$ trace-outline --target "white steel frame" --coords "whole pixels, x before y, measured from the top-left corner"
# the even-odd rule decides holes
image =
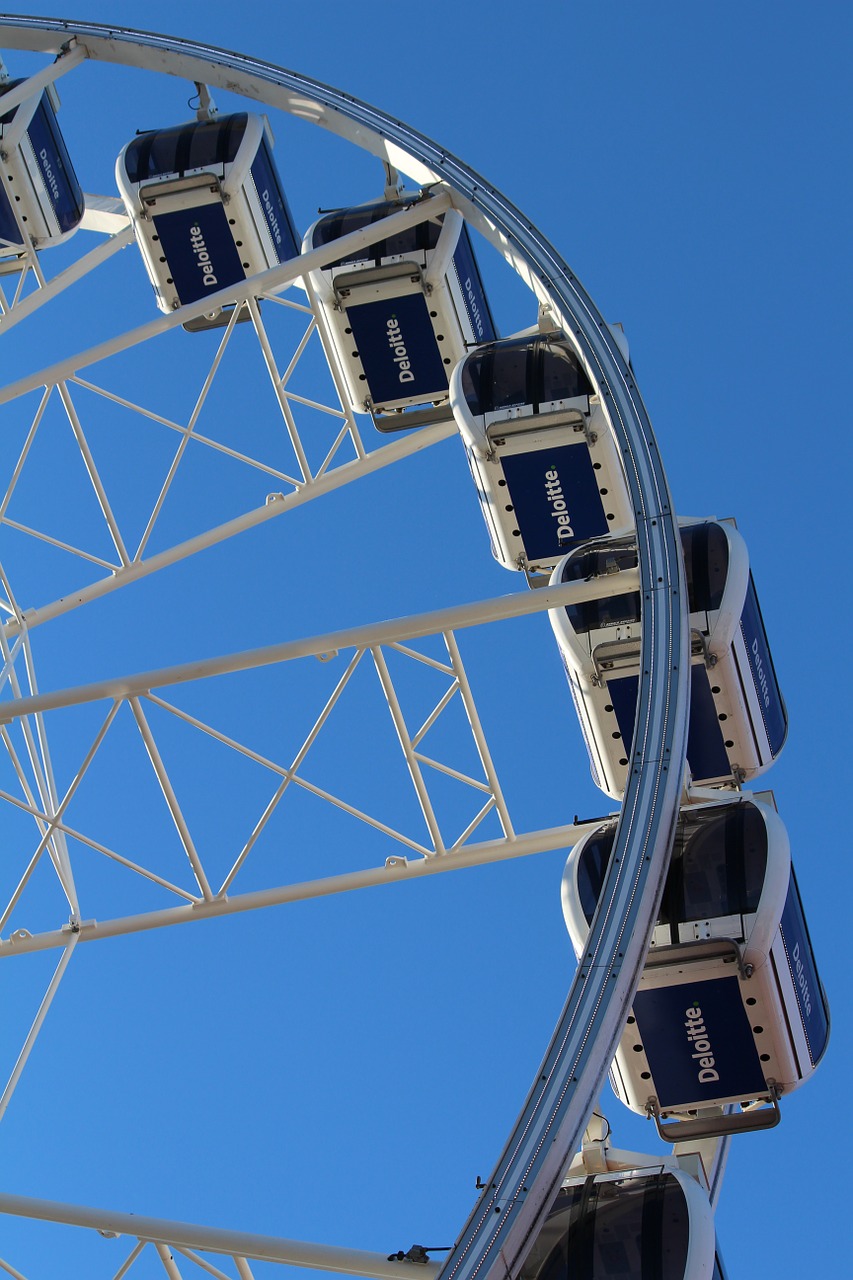
[[[4,1094],[6,1105],[76,942],[405,877],[565,845],[587,828],[571,827],[516,835],[496,777],[454,636],[454,629],[567,602],[570,587],[345,632],[45,695],[37,691],[28,642],[32,628],[451,435],[450,422],[367,452],[349,410],[301,400],[329,414],[338,426],[321,465],[312,469],[296,423],[288,381],[316,328],[312,307],[281,296],[300,276],[377,235],[373,226],[195,304],[22,378],[0,392],[0,406],[43,389],[17,466],[0,504],[0,521],[75,555],[104,574],[64,597],[22,611],[4,578],[3,671],[13,698],[2,706],[2,735],[16,762],[23,797],[3,796],[35,820],[40,841],[0,923],[7,922],[37,862],[47,849],[72,912],[68,925],[33,936],[18,929],[0,944],[0,957],[61,945],[64,953]],[[456,209],[496,246],[577,345],[612,420],[628,478],[638,533],[639,575],[622,586],[643,593],[643,669],[631,768],[610,873],[576,980],[514,1132],[441,1273],[442,1280],[496,1280],[515,1275],[579,1144],[636,986],[664,878],[682,784],[687,704],[688,638],[683,568],[675,517],[648,418],[622,353],[589,297],[556,253],[502,195],[435,144],[366,105],[281,68],[187,42],[100,27],[0,16],[0,43],[59,55],[44,81],[90,57],[155,70],[245,93],[337,133],[433,190],[430,200],[387,219],[388,234],[440,210]],[[382,867],[236,897],[227,894],[254,844],[256,825],[219,888],[212,887],[149,724],[151,705],[241,753],[252,750],[153,692],[168,685],[313,654],[322,657],[346,648],[355,652],[294,760],[259,760],[278,780],[260,825],[290,785],[310,785],[300,771],[325,718],[368,651],[376,669],[427,829],[426,842],[398,833],[328,793],[322,797],[398,840],[407,851]],[[235,458],[290,491],[271,493],[265,504],[146,559],[146,548],[188,444],[225,448],[195,431],[201,409],[230,341],[241,306],[248,311],[295,460],[290,473],[243,455]],[[65,824],[64,811],[126,701],[139,731],[191,869],[187,887],[168,882]],[[114,555],[73,547],[46,530],[16,526],[6,511],[52,396],[60,400],[99,505]],[[93,365],[153,339],[220,303],[237,304],[188,420],[176,422],[80,376]],[[176,432],[180,443],[137,548],[127,546],[87,441],[77,390],[111,400]],[[184,904],[146,915],[96,923],[81,920],[65,845],[69,835],[157,883]],[[32,253],[26,256],[12,300],[0,295],[1,331],[96,268],[130,236],[94,198],[90,225],[108,228],[112,238],[49,281]],[[108,711],[67,793],[56,794],[44,730],[45,715],[98,698],[109,700]],[[435,668],[450,682],[427,719],[414,731],[407,725],[387,663],[388,650]],[[423,738],[459,694],[483,770],[478,779],[424,752]],[[448,838],[435,818],[426,777],[437,768],[482,797],[467,827]],[[306,326],[283,370],[257,305],[260,299],[303,315]],[[416,638],[437,633],[445,636],[447,663],[411,647]],[[471,844],[469,839],[492,810],[500,820],[502,839]],[[178,1275],[165,1238],[154,1241],[167,1275]],[[13,728],[23,735],[31,778],[11,740]],[[26,273],[35,275],[37,290],[24,293]],[[26,693],[15,668],[24,665]]]

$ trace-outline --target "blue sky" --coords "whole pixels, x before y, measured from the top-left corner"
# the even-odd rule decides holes
[[[611,321],[622,321],[681,515],[735,515],[748,546],[792,729],[782,758],[767,777],[786,824],[834,1025],[829,1055],[812,1083],[784,1103],[781,1127],[734,1144],[717,1221],[731,1276],[836,1272],[847,1203],[829,1153],[843,1145],[850,1029],[840,904],[851,880],[839,809],[848,784],[841,714],[850,690],[844,653],[850,609],[836,564],[849,475],[844,354],[849,348],[850,254],[840,211],[848,207],[850,19],[842,6],[633,4],[520,6],[508,3],[270,5],[151,3],[145,6],[87,3],[80,16],[191,37],[263,57],[343,88],[423,130],[487,176],[550,237]],[[413,1243],[450,1244],[500,1149],[547,1042],[574,968],[558,902],[562,852],[499,866],[79,948],[0,1133],[6,1191],[390,1252]],[[299,511],[33,634],[40,682],[44,689],[502,593],[518,584],[492,562],[459,442],[449,441],[423,457]],[[594,787],[547,623],[541,618],[463,639],[496,762],[521,831],[609,811]],[[105,105],[84,117],[88,89],[67,83],[61,119],[87,189],[111,190],[113,158],[136,129],[186,117],[184,86],[99,73],[90,79]],[[182,705],[273,752],[288,752],[316,711],[330,672],[318,664],[186,690]],[[270,789],[256,772],[165,723],[161,726],[193,827],[219,867]],[[174,864],[174,842],[129,724],[121,724],[74,817],[105,842],[155,850],[164,875]],[[8,338],[3,382],[155,312],[132,246],[53,330]],[[276,121],[277,156],[300,232],[324,208],[379,194],[380,167],[303,125]],[[328,740],[319,740],[308,773],[322,785],[370,798],[397,822],[409,819],[409,800],[375,775],[383,722],[368,671]],[[390,851],[296,799],[244,886],[379,861]],[[169,441],[116,417],[92,422],[93,443],[129,529],[140,531],[144,498],[161,475]],[[22,511],[41,507],[94,548],[100,533],[76,475],[62,424],[49,421],[21,487]],[[163,518],[163,545],[264,499],[239,468],[193,460]],[[267,450],[270,400],[256,356],[240,337],[239,360],[224,370],[205,429]],[[158,407],[192,405],[207,342],[176,334],[153,370],[129,359],[118,372]],[[54,598],[74,586],[66,561],[7,533],[3,559],[26,606]],[[52,956],[7,964],[0,981],[11,1015],[2,1066],[10,1065]],[[147,909],[119,873],[103,876],[80,854],[83,917]],[[56,716],[56,771],[67,779],[103,712],[87,709]],[[533,323],[531,298],[484,252],[502,331]],[[33,1274],[56,1246],[12,1224],[0,1255]],[[604,1092],[603,1104],[619,1146],[654,1151],[652,1130]],[[3,408],[5,476],[22,429]],[[12,72],[37,64],[10,53]]]

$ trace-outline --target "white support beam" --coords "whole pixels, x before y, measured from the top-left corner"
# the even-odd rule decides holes
[[[444,639],[459,686],[466,714],[490,791],[494,798],[503,831],[510,838],[513,834],[513,828],[507,805],[500,785],[467,676],[454,634],[449,631],[444,634]]]
[[[128,227],[119,231],[52,278],[35,291],[19,301],[0,318],[0,333],[4,333],[86,275],[100,266],[117,252],[132,242],[134,238],[132,228]]]
[[[131,221],[121,196],[103,196],[86,192],[84,196],[84,210],[79,229],[104,234],[114,238],[120,233],[130,229],[132,238]]]
[[[86,59],[88,53],[84,45],[74,37],[70,37],[68,50],[61,52],[55,61],[8,91],[3,97],[4,114],[8,114],[23,102],[42,92],[46,87],[77,66]]]
[[[157,1242],[154,1246],[159,1257],[168,1280],[182,1280],[182,1276],[175,1262],[169,1247],[161,1243]]]
[[[37,1038],[74,950],[80,939],[79,931],[69,933],[67,928],[64,932],[64,952],[60,958],[2,1095],[0,1099],[0,1120],[3,1117]]]
[[[512,838],[460,846],[442,855],[410,861],[403,855],[390,856],[383,865],[308,881],[203,901],[105,921],[82,921],[79,928],[79,942],[87,942],[238,913],[383,885],[396,884],[447,871],[461,870],[513,858],[569,848],[608,819],[602,818],[518,835]],[[62,929],[35,935],[19,932],[0,942],[0,959],[66,945],[68,935]]]
[[[9,1263],[0,1258],[0,1269],[3,1273],[12,1277],[12,1280],[27,1280],[26,1277]]]
[[[205,899],[210,900],[214,897],[184,815],[178,800],[168,773],[138,698],[132,697],[129,701],[133,715],[174,824],[196,880]]]
[[[328,262],[357,251],[380,236],[391,236],[443,213],[452,206],[449,194],[440,194],[414,204],[362,229],[352,232],[286,263],[256,274],[245,281],[219,290],[197,302],[187,304],[174,312],[137,327],[0,389],[0,404],[9,403],[35,389],[48,385],[57,385],[70,379],[81,370],[195,319],[199,319],[217,308],[241,304],[263,293],[283,290],[311,271],[325,266]]]
[[[174,1246],[175,1250],[183,1257],[187,1259],[205,1273],[214,1277],[214,1280],[232,1280],[232,1277],[202,1257],[195,1251],[179,1246]],[[232,1261],[236,1263],[237,1259],[232,1257]]]
[[[371,652],[405,760],[430,837],[435,856],[445,853],[445,846],[416,752],[409,736],[401,706],[381,646],[373,646]]]
[[[479,601],[394,620],[368,624],[309,638],[284,642],[242,652],[109,679],[3,703],[0,709],[0,724],[9,723],[24,716],[105,699],[123,699],[141,696],[152,690],[196,680],[354,648],[363,649],[532,614],[590,599],[638,591],[640,583],[638,570],[626,570],[617,575],[604,575],[588,582],[572,583]]]
[[[290,494],[274,493],[268,497],[266,504],[141,561],[119,568],[111,566],[111,574],[86,587],[70,592],[49,604],[25,611],[24,617],[29,630],[41,625],[133,582],[142,579],[280,516],[286,512],[411,456],[455,434],[455,422],[445,421],[401,437],[330,471]],[[6,634],[10,636],[20,630],[18,620],[11,617],[5,625]]]
[[[89,1228],[113,1236],[126,1236],[155,1244],[162,1259],[170,1246],[177,1249],[193,1249],[224,1255],[380,1280],[433,1280],[438,1272],[438,1264],[390,1260],[384,1254],[185,1223],[19,1196],[0,1195],[0,1213],[24,1218]]]

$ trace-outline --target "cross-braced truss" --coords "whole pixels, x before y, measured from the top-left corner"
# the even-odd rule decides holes
[[[0,703],[0,734],[9,754],[0,798],[18,821],[19,845],[8,859],[0,954],[4,958],[61,946],[64,950],[0,1103],[5,1110],[71,954],[79,942],[333,893],[568,845],[586,828],[578,825],[516,834],[452,626],[542,610],[580,590],[572,584],[537,596],[523,595],[308,639],[174,669],[123,677],[98,685],[40,695],[35,686],[26,626],[14,640],[3,639],[9,696]],[[252,704],[252,725],[260,743],[223,725],[224,716],[193,711],[194,679],[250,679],[263,667],[268,716],[260,715],[251,695],[237,707]],[[130,796],[141,795],[155,847],[136,852],[138,811],[130,804],[118,843],[109,843],[87,828],[119,785]],[[95,714],[58,780],[47,752],[46,729],[83,707]],[[211,797],[217,790],[207,750],[218,752],[233,841],[223,849],[211,798],[192,805],[193,796]],[[341,757],[341,731],[349,735],[343,755],[354,770],[334,790],[321,779],[324,738],[333,737],[334,757]],[[228,782],[243,765],[252,768],[261,785],[231,788]],[[272,666],[293,675],[289,703],[267,671]],[[15,672],[15,653],[25,659],[26,687]],[[289,736],[287,755],[264,744]],[[43,872],[48,864],[54,872],[54,893],[47,892]],[[98,870],[106,866],[122,873],[122,884]],[[388,820],[386,809],[406,815],[406,823]],[[87,885],[79,899],[72,868]],[[351,706],[341,729],[338,714],[349,698]],[[130,915],[119,915],[116,902],[135,907]],[[349,823],[342,841],[334,823]],[[308,820],[297,799],[311,802]],[[237,792],[255,801],[237,806]],[[382,708],[385,741],[375,711]],[[218,704],[206,689],[205,704]]]
[[[311,895],[310,883],[355,875],[369,884],[377,871],[455,854],[491,823],[498,842],[513,838],[512,826],[452,629],[444,630],[442,652],[415,647],[403,636],[361,646],[323,667],[329,678],[316,690],[314,711],[285,754],[215,722],[217,718],[147,688],[112,698],[71,749],[63,732],[63,768],[58,774],[49,750],[45,712],[15,714],[0,729],[6,760],[0,768],[0,797],[10,818],[0,920],[0,949],[7,956],[58,944],[63,949],[0,1100],[0,1116],[5,1111],[75,947],[93,935],[87,922],[122,933],[122,913],[144,914],[231,909],[241,888],[293,897]],[[5,542],[0,579],[2,698],[21,705],[38,696],[31,641],[33,629],[308,501],[399,461],[450,434],[446,421],[369,452],[320,346],[307,269],[301,263],[277,268],[243,287],[224,329],[188,341],[177,326],[193,308],[118,333],[0,389],[6,451],[0,462],[0,535]],[[5,262],[7,278],[15,283],[0,294],[0,331],[10,330],[110,267],[132,235],[114,200],[89,197],[85,225],[108,238],[49,278],[31,248]],[[364,699],[364,675],[372,669],[373,696],[382,701],[400,769],[383,783],[389,750],[372,741],[362,746],[373,757],[365,796],[352,778],[332,787],[311,769],[324,735],[341,734],[339,710],[347,700]],[[255,774],[254,805],[232,822],[233,844],[212,854],[208,816],[192,799],[210,780],[187,776],[186,761],[199,761],[210,747]],[[289,828],[296,795],[369,833],[375,844],[355,841],[356,861],[326,866]],[[140,843],[130,800],[125,831],[99,828],[99,796],[116,785],[117,769],[126,796],[145,795],[148,844]],[[29,547],[48,558],[40,584],[61,583],[59,594],[33,602],[19,593],[33,590]],[[447,203],[435,196],[418,211],[405,210],[388,221],[408,225]],[[109,763],[131,739],[135,746],[134,769]],[[342,250],[334,244],[310,255],[315,266]],[[349,237],[354,247],[378,233],[372,226]],[[459,724],[469,736],[470,751],[459,759]],[[228,517],[199,527],[191,523],[211,511]],[[195,494],[190,516],[181,495],[189,485]],[[290,296],[304,278],[307,302]],[[455,715],[457,727],[442,738],[443,727]],[[87,886],[81,900],[75,873]]]
[[[445,662],[401,642],[355,649],[352,655],[324,655],[326,672],[337,677],[321,698],[312,722],[290,755],[276,758],[216,726],[213,715],[203,718],[155,692],[111,700],[62,794],[58,793],[46,748],[44,713],[18,716],[0,729],[15,774],[9,786],[0,789],[0,798],[33,822],[35,847],[19,856],[24,867],[0,919],[0,930],[26,911],[25,889],[40,859],[49,856],[71,910],[72,925],[81,919],[68,851],[69,842],[116,864],[181,902],[213,902],[231,891],[291,790],[299,790],[377,833],[403,856],[413,853],[426,859],[461,849],[494,811],[502,835],[512,837],[512,826],[454,635],[448,631],[442,638],[448,655]],[[357,675],[367,664],[375,670],[375,696],[384,700],[414,796],[419,821],[406,828],[386,822],[377,809],[385,795],[382,783],[372,790],[373,810],[326,788],[310,777],[310,754],[323,733],[336,733],[334,714],[341,707]],[[146,763],[155,777],[165,814],[176,832],[183,859],[173,880],[85,833],[74,822],[74,800],[110,751],[116,725],[122,721],[135,730]],[[231,852],[226,873],[216,876],[182,803],[182,788],[168,765],[169,748],[158,740],[169,740],[178,775],[182,770],[175,737],[168,732],[177,724],[190,733],[181,736],[181,749],[197,760],[201,753],[198,736],[257,768],[267,780],[266,797],[257,812],[247,812],[242,835]],[[458,727],[467,724],[479,775],[467,771],[429,746],[446,719],[462,704],[454,723],[452,755],[460,756]],[[415,665],[434,677],[429,709],[417,725],[406,716],[407,671],[391,669],[394,657],[403,667]],[[471,798],[452,807],[466,815],[455,829],[442,820],[434,793],[437,781],[455,782]],[[385,766],[387,751],[374,742],[377,769]],[[125,779],[129,790],[142,783],[136,776]],[[28,653],[26,632],[15,643]],[[425,695],[422,681],[409,692]],[[15,745],[14,736],[19,737],[27,753]],[[288,712],[284,706],[275,710],[276,717]],[[16,698],[22,695],[15,680]]]
[[[0,527],[75,559],[74,591],[25,609],[30,628],[161,569],[406,457],[449,435],[453,428],[446,422],[367,452],[357,424],[323,358],[312,306],[281,294],[300,278],[293,264],[266,273],[247,287],[217,340],[176,347],[178,317],[166,316],[77,353],[0,390],[0,405],[11,406],[18,448],[7,455],[0,505]],[[215,486],[204,510],[232,510],[228,520],[201,528],[187,527],[186,504],[174,496],[183,484]],[[65,462],[55,495],[46,490],[42,459],[48,450],[61,450]],[[133,477],[127,476],[128,459],[115,455],[116,437],[124,444],[132,429],[140,443]],[[334,245],[312,255],[320,263],[335,252]],[[247,366],[251,369],[252,400],[245,399]],[[125,393],[127,384],[147,395]],[[318,373],[325,397],[317,398]],[[354,243],[367,237],[359,231],[351,237]]]

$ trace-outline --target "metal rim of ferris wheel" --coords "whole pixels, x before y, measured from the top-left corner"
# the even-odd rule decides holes
[[[493,1173],[440,1273],[442,1280],[494,1279],[519,1267],[527,1244],[542,1223],[580,1138],[610,1061],[639,977],[669,855],[682,785],[688,698],[688,628],[685,585],[676,520],[652,428],[631,372],[612,334],[578,280],[547,241],[509,201],[462,162],[408,126],[342,92],[262,61],[183,40],[101,26],[0,15],[0,46],[56,55],[56,61],[37,76],[44,85],[88,59],[165,73],[246,96],[337,134],[430,190],[437,209],[455,208],[514,268],[576,346],[613,422],[636,520],[643,619],[640,692],[628,776],[609,876],[587,945],[593,963],[581,966],[520,1116]],[[297,651],[321,654],[340,643],[382,644],[503,615],[544,609],[569,599],[566,589],[551,588],[515,599],[406,620],[396,629],[378,624],[361,635],[322,636],[208,666],[208,674],[293,657]],[[139,695],[185,678],[198,664],[54,696],[17,687],[15,719],[36,724],[44,710],[100,697],[129,700],[144,733]],[[196,305],[10,385],[0,395],[4,403],[37,388],[65,388],[66,380],[105,355],[173,327],[204,307]],[[12,938],[1,944],[8,954],[41,946],[64,947],[56,982],[76,943],[108,934],[79,921],[70,930],[40,939]],[[187,554],[180,548],[146,563],[127,556],[76,603],[82,603]],[[298,261],[270,270],[227,295],[238,302],[282,291],[306,266]],[[4,656],[7,666],[15,659],[11,647],[32,627],[73,606],[62,601],[7,620]],[[9,324],[31,312],[56,289],[43,277],[36,292],[15,298],[2,319]],[[430,442],[425,435],[415,444],[396,443],[360,457],[362,473]],[[219,528],[204,546],[279,514],[275,505]],[[74,894],[60,841],[49,850],[57,872]],[[228,910],[207,885],[201,873],[202,910]],[[311,479],[316,493],[335,486],[323,470]],[[115,235],[89,258],[101,260],[115,249]],[[58,800],[46,776],[44,785],[56,819]],[[399,875],[422,873],[400,859]]]

